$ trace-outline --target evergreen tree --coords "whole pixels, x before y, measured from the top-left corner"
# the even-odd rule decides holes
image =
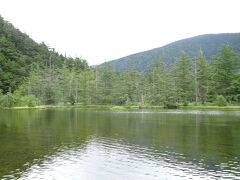
[[[224,45],[221,50],[220,53],[220,55],[216,58],[215,71],[214,79],[215,83],[215,91],[218,95],[222,95],[226,97],[228,100],[228,102],[231,98],[231,86],[237,73],[238,68],[237,63],[236,53],[234,52],[232,47],[229,45]]]
[[[148,77],[147,75],[148,81],[148,94],[147,99],[148,97],[148,102],[153,105],[162,105],[167,99],[167,91],[168,91],[167,87],[167,83],[168,79],[167,80],[168,70],[167,65],[162,61],[158,60],[148,71]]]
[[[194,99],[194,93],[193,86],[194,88],[193,81],[193,73],[192,60],[188,57],[186,53],[182,51],[180,54],[179,60],[178,58],[176,61],[174,69],[175,79],[175,80],[177,91],[178,101],[183,103],[186,104]]]
[[[196,77],[196,85],[195,83],[196,89],[195,91],[196,95],[196,99],[197,103],[199,100],[203,105],[206,102],[208,86],[209,73],[208,66],[207,62],[203,55],[203,52],[200,50],[196,59],[195,75]]]

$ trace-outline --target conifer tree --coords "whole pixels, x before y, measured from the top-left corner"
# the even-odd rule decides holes
[[[196,59],[196,71],[195,77],[196,75],[196,81],[195,85],[196,87],[195,91],[196,95],[196,101],[200,101],[203,105],[206,101],[208,85],[208,81],[209,75],[208,65],[206,60],[203,55],[203,53],[200,49],[199,51],[198,56]]]
[[[174,69],[175,79],[176,86],[177,90],[178,101],[183,103],[185,104],[189,103],[188,102],[193,100],[194,93],[193,86],[194,88],[193,81],[193,74],[192,61],[184,51],[183,50],[180,54],[180,56],[176,61]]]

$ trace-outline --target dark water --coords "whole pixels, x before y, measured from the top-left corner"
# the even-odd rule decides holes
[[[240,179],[240,111],[156,111],[148,112],[144,111],[132,112],[104,111],[72,109],[53,109],[51,110],[16,110],[0,111],[0,179],[45,179],[49,180],[53,179],[60,180],[77,179],[101,179],[105,180],[124,179],[213,179]]]

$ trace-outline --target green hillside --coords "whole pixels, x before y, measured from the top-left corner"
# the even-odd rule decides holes
[[[17,89],[19,85],[23,82],[28,75],[33,65],[38,66],[41,68],[48,66],[52,66],[54,68],[61,68],[65,61],[69,69],[70,68],[74,67],[80,69],[81,69],[88,65],[85,61],[77,58],[75,59],[65,57],[59,54],[52,49],[48,48],[44,43],[39,44],[34,41],[27,35],[21,32],[17,29],[10,23],[6,22],[0,15],[0,89],[4,93],[8,92],[12,92]]]
[[[235,48],[233,49],[238,51],[240,47],[240,33],[226,33],[222,34],[211,34],[201,35],[177,41],[169,44],[162,47],[134,54],[118,59],[109,62],[117,71],[122,72],[128,71],[129,68],[139,71],[143,71],[149,67],[149,65],[154,64],[158,58],[170,64],[174,63],[179,56],[180,51],[184,51],[191,57],[196,57],[199,49],[203,51],[205,57],[208,59],[212,56],[218,54],[223,44],[228,43]]]

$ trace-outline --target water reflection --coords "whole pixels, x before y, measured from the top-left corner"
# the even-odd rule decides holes
[[[240,117],[237,115],[240,111],[228,112],[221,111],[219,114],[214,111],[188,111],[174,112],[170,111],[156,112],[140,112],[142,113],[131,112],[85,111],[76,109],[59,109],[57,110],[33,111],[8,111],[0,112],[0,147],[0,175],[5,179],[12,179],[16,178],[25,179],[191,179],[206,178],[211,179],[228,178],[237,179],[240,175],[240,144],[239,140],[240,136]]]
[[[25,172],[20,179],[97,179],[178,179],[214,178],[226,177],[231,178],[236,177],[233,171],[210,171],[202,167],[203,162],[199,162],[199,166],[193,162],[185,162],[185,158],[183,154],[167,151],[163,152],[149,148],[131,144],[115,139],[92,137],[86,141],[86,146],[72,145],[70,147],[66,146],[54,155],[49,157],[39,165],[34,165]]]

